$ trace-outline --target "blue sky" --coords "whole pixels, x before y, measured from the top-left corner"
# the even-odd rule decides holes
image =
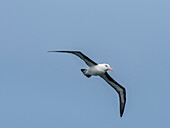
[[[84,1],[76,0],[31,0],[27,1],[17,0],[0,1],[0,57],[1,61],[0,76],[0,128],[35,128],[39,127],[44,128],[64,128],[68,127],[73,128],[92,128],[96,127],[101,128],[111,128],[115,127],[120,128],[126,127],[131,128],[137,128],[151,127],[158,128],[162,127],[166,128],[170,127],[169,121],[170,107],[170,83],[169,79],[170,73],[170,18],[169,14],[170,10],[169,6],[170,2],[167,0],[142,0],[138,1],[132,0],[88,0]],[[64,54],[48,53],[47,50],[79,50],[98,63],[108,63],[115,71],[109,73],[113,78],[126,88],[127,92],[127,102],[123,117],[122,119],[119,115],[119,102],[117,93],[104,81],[98,77],[86,78],[80,71],[81,68],[87,68],[86,64],[77,57],[69,54]]]

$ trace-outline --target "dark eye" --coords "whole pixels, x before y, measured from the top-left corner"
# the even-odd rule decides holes
[[[108,67],[106,64],[105,67]]]

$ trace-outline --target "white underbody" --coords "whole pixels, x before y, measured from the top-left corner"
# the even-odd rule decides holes
[[[100,75],[106,72],[107,71],[104,67],[103,69],[103,66],[99,64],[91,67],[90,67],[87,69],[86,70],[85,74],[90,75],[94,75],[95,76]]]

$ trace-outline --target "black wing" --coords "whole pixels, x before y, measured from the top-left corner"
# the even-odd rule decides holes
[[[51,52],[56,52],[69,53],[76,55],[82,59],[87,65],[91,67],[92,66],[97,65],[97,63],[93,61],[89,58],[79,51],[48,51]]]
[[[120,107],[120,116],[122,117],[124,111],[126,100],[126,91],[124,87],[123,87],[113,79],[112,79],[108,73],[107,72],[99,76],[101,77],[109,84],[116,90],[119,95]]]

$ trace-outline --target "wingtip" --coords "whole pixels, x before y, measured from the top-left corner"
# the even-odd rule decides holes
[[[60,52],[58,51],[47,51],[50,52]]]
[[[124,112],[124,107],[121,111],[120,109],[120,117],[122,117]]]
[[[81,51],[47,51],[50,52],[57,52],[70,53],[74,53],[79,52]]]
[[[122,118],[123,114],[124,113],[120,113],[120,117]]]

